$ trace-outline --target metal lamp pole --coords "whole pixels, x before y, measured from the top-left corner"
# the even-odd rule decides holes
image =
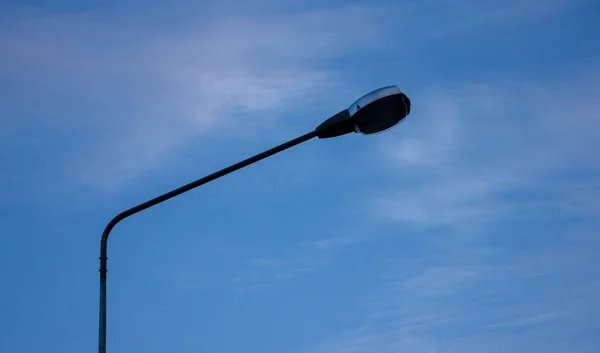
[[[100,296],[99,319],[99,336],[98,353],[106,353],[106,328],[107,324],[106,305],[107,246],[111,230],[122,220],[193,189],[285,150],[314,138],[331,138],[353,132],[360,132],[366,134],[379,132],[387,129],[401,121],[410,111],[410,101],[395,85],[374,91],[358,100],[348,109],[342,111],[328,119],[320,125],[313,131],[308,133],[228,167],[159,196],[122,212],[113,218],[106,226],[101,237],[100,258]]]

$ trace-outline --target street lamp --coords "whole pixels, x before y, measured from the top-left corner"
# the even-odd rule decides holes
[[[101,239],[100,262],[100,297],[99,320],[99,353],[106,353],[106,284],[107,262],[107,243],[109,235],[114,226],[124,219],[142,211],[223,176],[316,137],[321,139],[334,137],[354,132],[366,134],[371,134],[381,132],[390,128],[404,119],[410,112],[410,100],[396,85],[378,89],[360,98],[348,108],[336,114],[319,125],[315,130],[221,170],[173,190],[122,212],[113,218],[105,228]]]

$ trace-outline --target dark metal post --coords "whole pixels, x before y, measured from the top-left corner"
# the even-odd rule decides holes
[[[100,263],[100,286],[99,331],[99,340],[98,353],[106,353],[106,284],[107,262],[107,243],[109,235],[114,226],[124,219],[142,211],[193,189],[228,174],[247,166],[313,138],[319,136],[319,132],[316,130],[263,152],[238,163],[230,166],[214,173],[159,196],[125,211],[119,214],[110,221],[104,230],[101,240]]]

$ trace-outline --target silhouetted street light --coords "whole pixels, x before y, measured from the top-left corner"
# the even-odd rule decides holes
[[[321,139],[334,137],[354,132],[365,134],[371,134],[381,132],[388,129],[402,121],[410,112],[410,100],[395,86],[389,86],[374,91],[362,97],[346,109],[326,120],[313,131],[268,150],[176,189],[138,205],[119,214],[112,219],[105,228],[101,238],[100,267],[99,352],[106,353],[106,284],[107,262],[107,243],[109,235],[114,226],[124,219],[142,211],[223,176],[316,137]]]

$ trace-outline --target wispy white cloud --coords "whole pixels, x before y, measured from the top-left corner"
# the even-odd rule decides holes
[[[314,247],[317,250],[324,251],[333,250],[356,244],[364,241],[370,236],[351,234],[353,235],[339,236],[329,237],[310,242],[310,246]]]
[[[558,312],[548,312],[539,314],[522,317],[514,320],[503,322],[497,324],[491,325],[487,328],[516,328],[526,326],[534,326],[538,325],[554,320],[560,319],[562,313]]]
[[[254,257],[244,261],[242,268],[232,282],[236,290],[248,290],[269,288],[283,281],[287,281],[299,276],[311,275],[333,262],[341,252],[358,244],[372,241],[381,235],[372,233],[369,229],[359,226],[351,226],[339,231],[336,235],[322,236],[314,240],[292,245],[288,250],[276,254],[270,257]]]
[[[305,253],[295,255],[275,258],[253,258],[245,261],[244,268],[231,282],[235,290],[240,291],[245,291],[268,288],[280,282],[290,280],[294,277],[309,274],[319,269],[328,264],[329,258],[323,254],[312,252]]]
[[[144,21],[128,21],[96,11],[48,14],[25,8],[5,8],[10,14],[0,28],[0,49],[5,54],[0,67],[2,77],[36,92],[38,110],[28,124],[39,124],[35,119],[53,120],[53,124],[85,138],[75,144],[65,173],[78,182],[110,190],[164,164],[168,156],[209,133],[241,125],[237,133],[271,123],[286,109],[309,106],[325,100],[325,95],[334,87],[339,97],[345,89],[353,92],[352,67],[342,68],[343,58],[377,52],[393,56],[441,33],[452,35],[466,26],[508,25],[518,19],[522,21],[546,17],[587,2],[554,1],[542,4],[532,2],[494,1],[483,4],[440,2],[364,5],[354,4],[322,9],[316,8],[294,12],[272,12],[266,15],[232,13],[231,17],[199,21],[182,15],[187,21],[171,29],[150,28]],[[64,111],[43,101],[63,102],[58,106],[80,106],[90,114],[80,117],[76,131],[72,128],[74,117],[60,118]],[[9,114],[3,114],[5,122],[22,124],[24,118],[11,119]],[[412,152],[404,148],[401,153],[421,153],[414,144]],[[38,113],[45,106],[56,114]]]
[[[419,12],[426,12],[424,16],[432,23],[437,24],[429,31],[436,36],[446,36],[459,33],[464,33],[469,30],[477,29],[509,28],[513,26],[543,20],[571,10],[594,2],[594,0],[580,0],[576,1],[556,0],[540,3],[534,0],[519,1],[507,0],[495,0],[484,2],[468,1],[459,3],[434,1],[418,2]]]
[[[365,207],[375,219],[398,231],[388,231],[388,238],[398,233],[418,244],[415,256],[397,257],[389,262],[378,288],[370,288],[353,309],[365,315],[362,324],[333,333],[308,352],[474,352],[537,351],[560,352],[565,350],[587,352],[593,344],[589,339],[575,339],[590,323],[589,303],[598,287],[597,275],[600,268],[595,258],[599,244],[593,230],[598,226],[598,158],[596,152],[600,147],[598,111],[600,106],[592,97],[597,95],[598,70],[588,67],[587,73],[556,77],[543,82],[501,79],[477,84],[460,83],[437,87],[413,95],[413,101],[421,103],[402,126],[402,133],[396,141],[389,134],[379,148],[387,157],[384,171],[389,175],[384,183],[365,191],[369,200]]]
[[[89,15],[58,15],[25,17],[6,26],[0,35],[2,52],[8,54],[2,64],[2,75],[22,85],[27,84],[50,99],[69,99],[87,102],[86,110],[101,104],[103,116],[93,113],[80,118],[90,122],[80,134],[89,136],[85,144],[80,144],[68,174],[84,184],[112,189],[144,172],[163,165],[168,156],[200,136],[235,127],[233,134],[272,123],[277,114],[290,110],[292,105],[307,106],[310,102],[319,101],[321,92],[341,84],[332,71],[314,65],[314,61],[339,49],[339,33],[329,33],[335,23],[330,21],[333,14],[310,13],[296,16],[233,19],[204,26],[171,31],[157,31],[93,17]],[[306,29],[321,33],[320,49],[301,43],[297,31],[301,24],[312,24]],[[71,121],[56,116],[38,117],[38,119],[55,119],[55,125],[71,125]],[[298,59],[292,52],[307,54],[312,50],[311,58]],[[14,123],[23,123],[8,117]]]
[[[380,286],[369,289],[353,309],[364,314],[362,325],[334,333],[309,352],[369,352],[375,349],[380,352],[412,351],[453,352],[477,352],[483,349],[490,352],[516,351],[526,349],[560,352],[563,348],[560,343],[565,339],[570,340],[573,351],[586,351],[590,342],[586,340],[573,342],[572,337],[590,322],[589,303],[599,285],[594,279],[598,272],[590,242],[569,246],[559,245],[542,246],[533,252],[495,246],[484,248],[463,243],[459,249],[449,241],[440,247],[440,242],[429,241],[426,245],[431,248],[418,258],[398,258],[388,261]],[[568,235],[561,232],[558,236]]]
[[[593,175],[597,158],[589,152],[598,148],[598,104],[591,104],[586,96],[595,90],[594,77],[580,81],[577,88],[574,83],[542,89],[537,85],[510,82],[455,86],[420,97],[424,109],[416,112],[413,120],[406,123],[406,131],[400,141],[387,141],[381,148],[388,154],[390,168],[396,165],[397,187],[385,190],[373,201],[374,209],[383,216],[418,225],[466,227],[482,223],[527,217],[544,212],[575,212],[588,213],[594,205],[594,197],[587,198],[583,195],[597,194],[591,186],[596,179]],[[569,89],[576,89],[584,93],[568,94]],[[568,176],[574,172],[580,173],[578,177]],[[526,193],[528,198],[519,198]]]
[[[387,155],[385,170],[390,181],[365,191],[369,196],[364,208],[375,218],[370,221],[397,224],[410,233],[434,229],[449,232],[447,236],[468,239],[494,227],[521,222],[535,224],[548,217],[567,220],[576,217],[591,220],[597,215],[598,206],[595,174],[596,156],[588,152],[599,147],[597,112],[600,106],[588,100],[596,88],[593,68],[588,76],[575,81],[562,81],[545,85],[533,82],[502,81],[483,84],[459,84],[429,89],[414,99],[422,103],[401,127],[404,131],[398,141],[383,136],[384,141],[379,148]],[[402,284],[421,296],[436,295],[450,289],[455,290],[463,283],[470,283],[484,273],[492,277],[503,273],[520,274],[525,268],[441,267],[430,268]],[[305,244],[312,250],[303,252],[306,257],[321,256],[329,258],[341,249],[380,238],[377,232],[366,225]],[[253,266],[254,275],[272,273],[262,266]],[[281,270],[289,266],[285,256],[277,264]]]

